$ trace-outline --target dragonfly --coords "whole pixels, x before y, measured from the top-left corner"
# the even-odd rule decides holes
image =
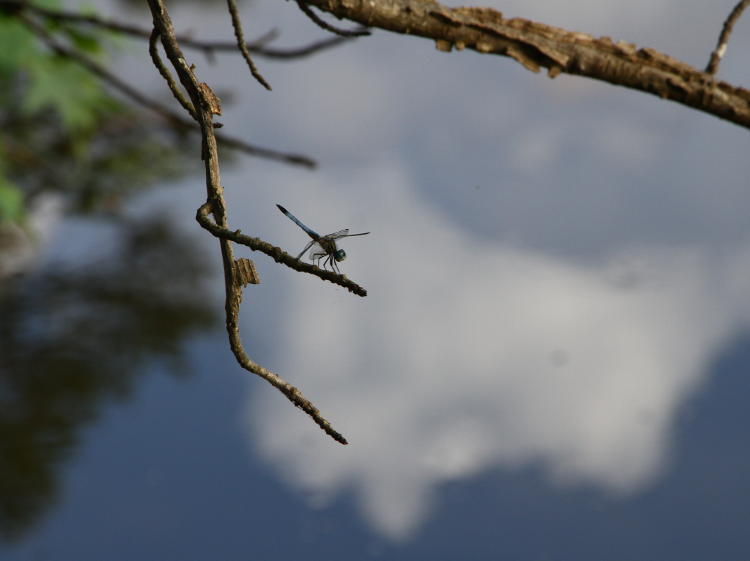
[[[346,252],[341,248],[337,247],[336,241],[342,238],[367,235],[371,232],[353,234],[349,234],[349,229],[343,229],[327,235],[322,236],[307,226],[281,205],[277,204],[278,209],[307,233],[312,239],[300,253],[297,257],[299,260],[310,248],[309,258],[319,266],[319,261],[325,257],[324,268],[330,264],[332,270],[340,274],[337,263],[346,259]]]

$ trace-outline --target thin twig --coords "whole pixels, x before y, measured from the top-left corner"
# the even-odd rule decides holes
[[[285,60],[301,58],[309,56],[325,49],[333,47],[347,41],[354,39],[356,37],[334,36],[313,42],[305,46],[282,49],[269,47],[253,47],[249,44],[248,48],[252,53],[274,59]],[[216,44],[219,45],[218,50],[222,47],[222,44]]]
[[[272,88],[258,70],[252,59],[247,47],[240,19],[235,0],[227,0],[228,7],[237,41],[237,46],[245,59],[252,75],[260,84],[270,91]]]
[[[192,118],[197,121],[197,116],[193,107],[180,90],[168,69],[162,61],[158,53],[158,47],[159,33],[155,28],[149,38],[149,52],[154,64],[167,83],[174,96]]]
[[[252,156],[274,160],[289,164],[298,165],[312,169],[316,168],[317,164],[315,160],[305,155],[292,153],[282,152],[271,149],[249,144],[242,140],[226,134],[227,133],[216,132],[216,137],[220,146],[238,150]],[[190,130],[197,130],[194,126]]]
[[[361,28],[356,30],[344,30],[327,23],[314,13],[310,7],[305,2],[305,0],[297,0],[298,5],[305,15],[317,25],[323,29],[343,37],[348,37],[367,36],[371,34],[370,31],[365,28]]]
[[[280,248],[260,239],[242,234],[240,230],[232,230],[226,227],[219,227],[208,215],[211,210],[211,203],[209,202],[201,206],[197,212],[196,219],[204,228],[218,238],[234,241],[239,244],[244,245],[255,251],[259,251],[273,258],[276,262],[281,263],[297,271],[308,273],[343,287],[355,294],[363,297],[367,296],[367,290],[349,279],[344,275],[322,269],[310,263],[303,262],[289,254]]]
[[[125,23],[91,14],[84,14],[61,10],[54,10],[33,4],[23,0],[0,0],[0,8],[20,10],[26,9],[51,20],[85,24],[99,27],[136,37],[148,38],[152,31],[136,25]],[[338,45],[343,42],[353,39],[353,37],[338,37],[328,38],[298,47],[282,48],[274,48],[266,45],[278,37],[278,30],[272,29],[256,39],[246,43],[247,48],[253,55],[280,60],[289,60],[309,56],[318,52]],[[177,40],[184,46],[203,50],[207,54],[211,54],[215,51],[222,52],[233,52],[237,50],[237,43],[229,41],[211,41],[195,39],[185,34],[177,35]]]
[[[722,58],[726,51],[731,33],[736,22],[739,18],[746,7],[750,4],[750,0],[741,0],[734,8],[724,23],[723,28],[718,40],[717,45],[711,55],[710,60],[706,68],[705,72],[715,76]]]
[[[208,203],[201,206],[205,213],[212,212],[215,220],[215,225],[223,229],[227,229],[227,217],[220,177],[217,143],[215,134],[207,88],[203,88],[185,58],[176,40],[172,24],[162,0],[147,0],[153,16],[154,27],[159,33],[167,57],[176,71],[181,83],[189,94],[200,124],[203,141],[202,157],[205,167],[207,195]],[[239,313],[242,296],[241,283],[238,282],[232,245],[228,239],[219,238],[224,273],[226,301],[225,303],[226,323],[230,346],[240,366],[250,372],[259,376],[278,389],[296,406],[302,409],[331,437],[342,444],[347,444],[346,439],[332,427],[315,406],[301,394],[299,390],[276,374],[256,363],[248,356],[242,344],[239,329]]]
[[[76,50],[68,47],[56,41],[44,27],[26,14],[21,13],[17,16],[42,39],[53,51],[74,61],[134,101],[155,112],[167,120],[171,125],[195,132],[200,132],[195,123],[174,112],[164,105],[146,96],[112,73],[99,63]],[[300,154],[286,153],[263,147],[255,146],[234,137],[221,133],[216,133],[216,137],[220,144],[239,150],[249,155],[312,168],[316,166],[315,161],[308,157]]]

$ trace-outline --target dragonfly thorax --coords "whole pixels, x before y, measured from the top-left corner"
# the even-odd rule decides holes
[[[342,261],[346,259],[346,254],[344,250],[342,249],[337,249],[334,253],[333,255],[335,260],[338,262]]]

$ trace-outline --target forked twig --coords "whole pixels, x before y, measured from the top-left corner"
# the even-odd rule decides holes
[[[207,202],[198,211],[199,222],[205,227],[216,226],[222,234],[227,228],[227,217],[220,177],[217,143],[212,118],[212,103],[210,88],[198,80],[185,58],[177,42],[171,21],[162,0],[147,0],[153,16],[154,27],[160,36],[166,54],[191,100],[200,126],[203,140],[203,159],[205,167],[207,194]],[[332,427],[315,406],[294,386],[285,381],[279,376],[253,361],[247,354],[241,342],[238,319],[242,293],[242,283],[238,279],[232,245],[228,237],[219,236],[224,274],[226,300],[225,304],[226,324],[230,346],[240,366],[246,370],[259,376],[278,389],[296,406],[302,409],[329,435],[341,444],[347,444],[346,439]],[[208,219],[208,212],[213,213],[214,221]]]
[[[180,90],[168,69],[164,64],[158,53],[158,47],[159,33],[155,28],[149,38],[149,52],[153,62],[168,85],[174,96],[192,118],[197,121],[197,116],[193,107]]]
[[[735,24],[745,9],[750,4],[750,0],[740,0],[725,21],[716,46],[711,55],[710,60],[706,68],[705,72],[715,76],[722,58],[726,51],[731,33]]]

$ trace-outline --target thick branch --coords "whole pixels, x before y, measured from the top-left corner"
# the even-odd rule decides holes
[[[432,0],[306,0],[310,5],[369,27],[377,27],[399,33],[417,35],[435,40],[437,48],[444,51],[468,48],[481,53],[509,56],[534,72],[547,67],[550,78],[563,73],[585,76],[653,94],[697,109],[750,129],[750,91],[716,80],[711,76],[684,63],[649,48],[638,49],[635,45],[624,42],[614,43],[609,37],[595,38],[588,34],[573,32],[518,18],[504,19],[501,13],[488,8],[448,8]]]
[[[304,0],[297,0],[298,6],[305,15],[314,23],[323,29],[342,37],[348,37],[365,36],[370,35],[369,31],[365,29],[353,30],[348,30],[340,29],[326,22],[317,16],[309,7]]]

